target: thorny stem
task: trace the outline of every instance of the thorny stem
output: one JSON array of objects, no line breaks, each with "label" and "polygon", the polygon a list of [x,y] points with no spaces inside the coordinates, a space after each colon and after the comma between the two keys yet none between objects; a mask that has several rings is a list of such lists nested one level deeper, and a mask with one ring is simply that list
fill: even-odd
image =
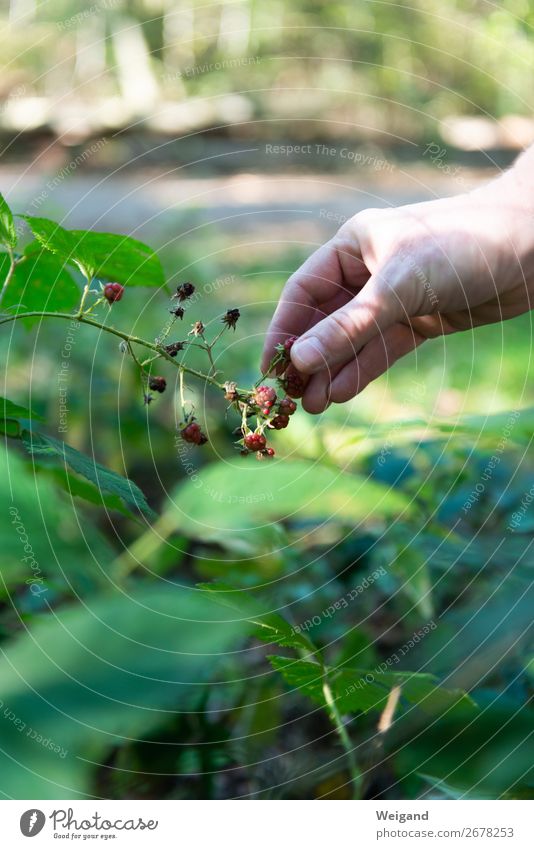
[{"label": "thorny stem", "polygon": [[282,352],[278,352],[271,360],[265,372],[263,373],[255,384],[256,388],[261,384],[263,380],[267,378],[276,367],[278,365],[285,360],[285,354]]},{"label": "thorny stem", "polygon": [[338,709],[330,686],[326,680],[323,684],[323,693],[328,710],[329,715],[337,733],[346,755],[353,789],[353,798],[357,799],[361,798],[361,792],[362,776],[355,759],[353,746]]},{"label": "thorny stem", "polygon": [[[76,314],[57,312],[29,311],[0,318],[0,325],[9,323],[20,319],[32,317],[49,318],[56,318],[71,321],[77,321],[94,327],[122,339],[128,343],[138,345],[154,352],[160,357],[166,360],[181,371],[212,385],[218,389],[224,390],[224,385],[211,376],[178,362],[168,354],[166,350],[149,341],[122,331],[91,318],[86,313]],[[247,390],[238,390],[245,394]]]}]

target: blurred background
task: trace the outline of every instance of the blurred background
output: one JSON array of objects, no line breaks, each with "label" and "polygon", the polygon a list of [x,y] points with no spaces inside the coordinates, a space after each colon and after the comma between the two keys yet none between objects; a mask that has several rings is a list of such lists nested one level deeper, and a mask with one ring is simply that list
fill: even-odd
[{"label": "blurred background", "polygon": [[[123,233],[149,243],[160,255],[170,286],[190,279],[198,288],[195,309],[210,328],[228,308],[240,307],[241,320],[216,363],[243,387],[256,381],[263,334],[287,276],[349,217],[367,206],[389,206],[464,192],[502,171],[534,137],[534,10],[528,0],[415,0],[409,3],[252,0],[218,3],[182,0],[97,0],[90,2],[3,0],[1,12],[0,189],[16,212],[54,218],[65,226]],[[320,469],[337,469],[360,493],[351,509],[339,512],[339,499],[326,498],[321,509],[300,515],[297,495],[287,515],[261,514],[263,533],[253,532],[248,504],[215,517],[227,534],[198,533],[182,517],[202,517],[206,504],[192,504],[186,464],[176,455],[176,397],[173,388],[148,408],[141,404],[136,376],[112,340],[77,329],[67,382],[69,443],[140,484],[154,510],[175,516],[159,544],[132,518],[61,493],[48,470],[18,454],[6,461],[5,498],[12,498],[13,475],[50,583],[46,604],[30,596],[21,571],[19,543],[8,526],[1,623],[3,645],[32,679],[39,664],[24,641],[27,625],[50,628],[48,605],[75,618],[84,634],[84,599],[98,599],[116,585],[141,594],[156,575],[181,588],[215,577],[251,589],[266,587],[275,610],[289,608],[294,622],[314,616],[382,564],[389,570],[362,596],[357,623],[349,611],[322,623],[317,634],[333,663],[377,664],[427,622],[451,616],[437,646],[406,663],[447,678],[460,662],[449,636],[459,630],[473,651],[474,664],[458,684],[497,706],[483,718],[497,729],[526,705],[532,689],[531,645],[523,643],[529,617],[524,582],[531,577],[533,519],[524,509],[519,533],[502,536],[520,507],[531,481],[532,317],[425,344],[353,401],[315,418],[297,412],[294,425],[273,441],[283,462],[304,463],[312,490]],[[246,675],[228,659],[224,675],[254,678],[251,699],[235,684],[199,700],[194,713],[183,714],[171,695],[154,693],[154,703],[170,712],[156,723],[133,719],[128,740],[121,712],[106,725],[104,699],[118,696],[100,669],[88,684],[104,695],[96,707],[99,731],[88,750],[74,725],[67,735],[57,708],[83,704],[83,694],[52,688],[45,730],[73,755],[51,761],[41,745],[20,753],[12,719],[4,721],[4,746],[11,753],[2,792],[24,798],[108,797],[345,797],[348,781],[333,740],[303,697],[276,684],[255,644],[247,653]],[[451,798],[456,793],[531,793],[523,761],[514,773],[505,757],[483,747],[471,772],[461,770],[464,743],[451,749],[450,759],[419,770],[423,749],[378,768],[365,747],[376,717],[354,731],[369,769],[366,795]],[[29,332],[10,326],[0,344],[6,368],[4,394],[44,416],[51,435],[59,434],[58,365],[68,330],[43,322]],[[213,445],[193,462],[207,482],[219,463],[223,491],[238,474],[220,398],[190,385]],[[154,338],[169,315],[166,293],[138,289],[121,302],[120,325]],[[462,511],[508,427],[510,409],[522,414],[505,439],[501,461],[468,511]],[[12,699],[19,712],[41,713],[17,682]],[[379,499],[392,492],[417,506],[413,516]],[[532,727],[530,717],[504,745],[513,750]],[[169,634],[152,620],[146,624],[164,644]],[[139,568],[123,556],[138,541]],[[49,633],[49,646],[62,647],[61,633]],[[250,492],[250,471],[235,494]],[[511,596],[496,592],[513,576]],[[487,614],[484,623],[472,614],[482,606]],[[249,534],[237,546],[236,528]],[[500,758],[501,773],[487,768]],[[491,646],[481,659],[476,646]]]}]

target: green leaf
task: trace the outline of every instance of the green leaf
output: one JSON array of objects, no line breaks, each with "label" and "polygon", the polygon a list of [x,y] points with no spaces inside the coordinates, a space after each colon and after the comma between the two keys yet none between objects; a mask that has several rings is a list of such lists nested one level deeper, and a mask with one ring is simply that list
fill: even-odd
[{"label": "green leaf", "polygon": [[71,446],[42,433],[23,431],[22,436],[24,445],[31,454],[40,457],[46,457],[60,463],[62,469],[66,465],[98,487],[100,491],[118,496],[129,506],[138,509],[148,517],[153,519],[154,513],[147,503],[144,494],[134,482],[103,466],[90,457],[80,452]]},{"label": "green leaf", "polygon": [[106,594],[84,600],[84,604],[69,604],[46,614],[4,647],[0,668],[2,684],[0,722],[0,792],[12,798],[69,799],[91,794],[94,764],[104,761],[110,747],[145,737],[183,711],[195,710],[216,665],[243,635],[243,625],[221,615],[221,609],[196,590],[145,582],[126,592],[109,588]]},{"label": "green leaf", "polygon": [[534,713],[531,708],[519,704],[514,700],[492,692],[476,691],[476,699],[480,709],[477,713],[463,709],[441,717],[438,721],[422,725],[415,734],[411,728],[404,744],[398,742],[400,737],[393,735],[389,743],[395,754],[396,772],[410,774],[414,771],[431,776],[433,780],[445,782],[447,786],[471,798],[500,798],[504,793],[514,795],[514,787],[534,783],[534,772],[531,743],[534,726]]},{"label": "green leaf", "polygon": [[70,473],[66,468],[56,467],[43,467],[38,470],[48,476],[51,480],[71,497],[77,497],[101,508],[103,507],[109,511],[116,511],[126,516],[136,518],[138,517],[124,506],[123,500],[118,495],[106,494],[100,488],[86,480],[81,479]]},{"label": "green leaf", "polygon": [[289,685],[297,688],[317,703],[324,706],[325,702],[322,690],[323,683],[327,680],[332,691],[338,710],[342,713],[381,711],[385,706],[389,693],[394,686],[402,687],[402,699],[411,704],[417,705],[429,715],[439,714],[460,703],[469,705],[473,708],[474,704],[463,691],[446,689],[440,686],[434,675],[409,672],[382,672],[375,670],[357,669],[325,670],[320,665],[306,661],[276,656],[268,658],[274,668],[280,672]]},{"label": "green leaf", "polygon": [[19,217],[26,221],[37,241],[47,250],[59,256],[62,261],[75,265],[80,269],[86,278],[92,278],[96,270],[94,260],[85,251],[79,236],[73,235],[73,231],[68,231],[55,222],[45,218],[35,217],[21,214]]},{"label": "green leaf", "polygon": [[90,231],[69,231],[77,238],[84,251],[90,256],[95,267],[95,276],[133,286],[148,287],[162,287],[165,283],[164,272],[157,254],[145,244],[126,235],[107,233],[98,233]]},{"label": "green leaf", "polygon": [[198,584],[199,588],[211,595],[216,602],[242,614],[247,621],[255,626],[255,636],[267,643],[273,643],[283,647],[288,647],[316,654],[318,650],[307,636],[303,634],[278,614],[270,611],[262,613],[260,601],[254,598],[248,593],[220,582],[215,583],[204,583]]},{"label": "green leaf", "polygon": [[0,513],[0,599],[8,601],[10,605],[24,601],[25,609],[51,601],[59,594],[95,591],[106,586],[113,575],[110,565],[116,556],[113,549],[87,517],[83,516],[83,534],[80,530],[80,517],[74,505],[59,498],[56,488],[41,475],[35,475],[27,458],[2,446],[0,450],[0,500],[5,509]]},{"label": "green leaf", "polygon": [[87,278],[100,277],[132,286],[159,287],[165,285],[165,276],[157,254],[149,247],[143,243],[126,235],[79,230],[68,230],[47,219],[23,215],[35,237],[43,247],[59,256],[63,262],[76,265]]},{"label": "green leaf", "polygon": [[11,210],[2,194],[0,192],[0,242],[13,250],[17,244],[17,235],[14,223],[13,215]]},{"label": "green leaf", "polygon": [[23,429],[27,426],[27,422],[31,422],[32,420],[43,421],[42,417],[39,416],[29,409],[20,405],[16,404],[8,399],[0,397],[0,431],[9,437],[20,438]]},{"label": "green leaf", "polygon": [[[3,307],[20,311],[57,312],[73,312],[80,299],[80,290],[78,285],[64,267],[62,261],[52,254],[40,248],[38,253],[32,253],[15,267],[15,271],[4,296]],[[0,259],[0,276],[7,272],[7,258],[4,254]],[[25,325],[30,326],[41,320],[38,316],[24,319]]]},{"label": "green leaf", "polygon": [[216,463],[202,467],[202,474],[192,482],[189,478],[179,485],[166,512],[166,523],[190,537],[224,543],[228,537],[235,537],[241,545],[247,544],[250,552],[258,542],[264,527],[280,520],[292,523],[304,519],[312,521],[319,525],[326,522],[344,527],[381,526],[384,522],[401,514],[407,514],[413,509],[407,497],[384,486],[357,475],[341,471],[306,460],[287,460],[272,464],[252,464],[245,460],[235,459],[230,468],[227,462]]}]

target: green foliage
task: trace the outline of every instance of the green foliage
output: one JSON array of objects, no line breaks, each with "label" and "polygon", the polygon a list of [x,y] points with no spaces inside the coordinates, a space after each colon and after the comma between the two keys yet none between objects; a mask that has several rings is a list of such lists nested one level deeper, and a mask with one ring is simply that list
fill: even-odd
[{"label": "green foliage", "polygon": [[[204,467],[198,482],[186,481],[179,485],[165,514],[168,523],[176,530],[186,531],[190,537],[224,542],[231,550],[236,544],[242,552],[246,544],[252,553],[261,547],[263,536],[269,529],[268,523],[283,519],[287,524],[307,519],[319,525],[327,519],[330,524],[380,526],[384,521],[412,511],[408,500],[401,494],[360,476],[305,460],[291,460],[275,464],[254,464],[240,458],[234,461],[231,476],[225,462],[214,463]],[[206,515],[206,501],[210,508]]]},{"label": "green foliage", "polygon": [[439,715],[460,704],[470,704],[473,709],[475,705],[462,690],[450,690],[439,685],[438,680],[433,675],[411,672],[385,672],[372,670],[344,668],[338,671],[312,662],[271,655],[269,659],[274,668],[281,673],[288,684],[297,688],[318,704],[325,706],[323,687],[325,682],[329,684],[339,713],[352,713],[374,711],[380,711],[385,707],[389,693],[393,687],[401,687],[402,699],[411,705],[416,705],[429,715]]},{"label": "green foliage", "polygon": [[[4,309],[13,311],[66,312],[74,311],[80,299],[80,287],[63,266],[63,262],[57,257],[44,250],[38,252],[33,251],[17,264],[13,275],[4,295],[3,304]],[[5,254],[0,256],[0,278],[5,277],[9,263],[9,257]],[[31,326],[39,321],[38,317],[22,319],[27,326]]]},{"label": "green foliage", "polygon": [[15,248],[17,243],[17,236],[12,212],[5,199],[0,192],[0,243],[11,249]]},{"label": "green foliage", "polygon": [[86,278],[101,277],[131,286],[160,287],[165,283],[164,273],[156,253],[146,245],[128,236],[109,233],[100,233],[82,230],[67,230],[56,223],[47,219],[22,215],[40,244],[47,250],[55,254],[65,263],[76,265],[82,272]]},{"label": "green foliage", "polygon": [[[154,515],[139,487],[134,482],[103,466],[90,457],[80,452],[67,444],[45,434],[27,431],[22,432],[22,441],[28,452],[39,459],[48,459],[62,467],[66,465],[95,485],[99,491],[117,496],[130,506],[139,510],[150,518]],[[79,488],[75,494],[81,495],[85,490]]]},{"label": "green foliage", "polygon": [[31,628],[12,641],[0,663],[2,680],[0,724],[0,792],[14,798],[82,798],[89,793],[93,766],[113,744],[124,744],[143,736],[181,712],[194,709],[219,653],[230,650],[243,633],[243,626],[229,618],[225,622],[220,609],[194,591],[142,583],[127,595],[117,590],[93,598],[85,605],[73,603],[35,621]]}]

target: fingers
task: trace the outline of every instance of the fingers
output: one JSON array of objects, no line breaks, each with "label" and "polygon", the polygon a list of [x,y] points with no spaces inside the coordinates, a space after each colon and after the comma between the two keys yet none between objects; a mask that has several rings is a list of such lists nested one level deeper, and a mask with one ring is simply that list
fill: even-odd
[{"label": "fingers", "polygon": [[398,323],[386,330],[383,335],[375,336],[354,358],[330,371],[324,370],[312,376],[308,383],[302,402],[304,409],[308,412],[317,414],[322,412],[332,403],[343,403],[354,397],[385,372],[396,362],[419,346],[427,337],[419,333],[409,325]]},{"label": "fingers", "polygon": [[402,309],[397,298],[392,295],[390,290],[372,277],[355,298],[303,334],[294,345],[291,352],[291,359],[296,368],[303,373],[313,374],[326,369],[331,369],[354,358],[362,347],[401,318]]},{"label": "fingers", "polygon": [[340,295],[349,297],[344,288],[344,277],[335,241],[331,240],[316,251],[289,279],[285,287],[267,333],[261,367],[265,371],[274,354],[276,345],[292,335],[300,336],[316,323],[319,318],[315,310],[321,305]]}]

